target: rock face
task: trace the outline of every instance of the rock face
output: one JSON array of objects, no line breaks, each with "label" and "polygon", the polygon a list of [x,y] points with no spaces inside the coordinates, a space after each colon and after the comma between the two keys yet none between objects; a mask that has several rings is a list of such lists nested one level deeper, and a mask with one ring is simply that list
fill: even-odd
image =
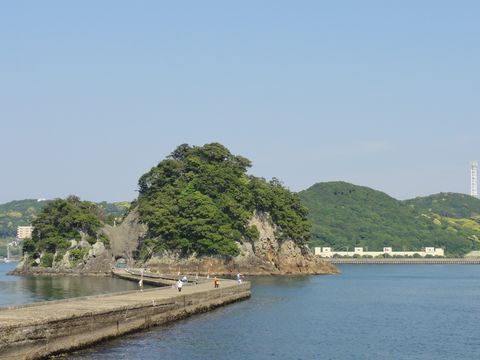
[{"label": "rock face", "polygon": [[[41,258],[37,259],[37,266],[29,266],[25,259],[19,263],[13,273],[16,274],[24,274],[43,275],[41,274],[58,275],[66,274],[75,275],[110,275],[112,267],[114,263],[111,250],[107,249],[103,243],[98,241],[92,245],[85,241],[81,240],[78,247],[72,247],[76,240],[71,241],[72,246],[64,253],[59,253],[55,254],[53,263],[51,267],[45,267],[39,266],[41,263]],[[79,260],[72,257],[73,252],[81,250]]]},{"label": "rock face", "polygon": [[338,273],[338,269],[332,264],[313,255],[307,246],[300,247],[290,240],[279,241],[275,234],[275,227],[270,224],[266,215],[261,213],[255,213],[248,225],[255,225],[259,232],[259,237],[253,244],[248,242],[238,244],[240,249],[240,255],[236,257],[198,257],[180,258],[177,254],[167,253],[160,257],[155,257],[147,262],[146,266],[161,273],[198,273],[202,275],[233,275],[239,272],[248,275],[289,274],[327,274]]},{"label": "rock face", "polygon": [[101,231],[109,238],[112,253],[115,259],[124,258],[128,264],[133,266],[134,262],[134,254],[138,247],[140,241],[145,235],[147,231],[146,225],[140,223],[138,219],[138,213],[133,209],[125,218],[122,223],[114,227],[107,224]]},{"label": "rock face", "polygon": [[106,248],[103,242],[98,241],[92,245],[86,240],[86,235],[80,232],[81,237],[81,241],[70,240],[70,246],[66,252],[57,252],[53,257],[52,267],[46,267],[42,266],[42,257],[47,255],[43,254],[35,260],[36,266],[30,266],[27,257],[16,266],[14,274],[27,274],[40,275],[44,274],[53,275],[61,275],[65,274],[74,275],[110,275],[112,267],[114,263],[111,250]]},{"label": "rock face", "polygon": [[[102,242],[98,242],[88,248],[86,253],[83,258],[76,261],[72,261],[71,256],[71,250],[68,250],[65,254],[55,257],[55,260],[51,267],[33,266],[27,265],[25,259],[19,263],[16,268],[12,273],[20,275],[98,275],[110,275],[112,267],[114,264],[111,251],[105,248]],[[41,265],[41,260],[37,262]]]}]

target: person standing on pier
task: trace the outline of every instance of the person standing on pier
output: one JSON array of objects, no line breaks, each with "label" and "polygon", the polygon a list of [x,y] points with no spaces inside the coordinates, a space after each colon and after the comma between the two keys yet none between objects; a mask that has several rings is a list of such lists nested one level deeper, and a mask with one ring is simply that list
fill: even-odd
[{"label": "person standing on pier", "polygon": [[181,292],[183,284],[183,283],[180,279],[178,280],[176,285],[179,292]]},{"label": "person standing on pier", "polygon": [[143,280],[144,274],[144,270],[142,267],[141,274],[141,279],[140,277],[139,283],[140,291],[143,291]]}]

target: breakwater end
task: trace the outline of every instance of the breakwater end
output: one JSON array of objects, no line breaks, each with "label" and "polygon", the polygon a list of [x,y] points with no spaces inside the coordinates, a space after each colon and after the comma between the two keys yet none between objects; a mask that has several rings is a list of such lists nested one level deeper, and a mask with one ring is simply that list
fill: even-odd
[{"label": "breakwater end", "polygon": [[220,288],[213,289],[213,279],[196,284],[186,284],[180,292],[170,286],[140,291],[134,291],[111,294],[37,303],[0,308],[0,359],[41,359],[51,355],[62,353],[85,347],[103,340],[180,319],[196,313],[201,313],[226,304],[249,298],[251,294],[249,281],[239,284],[233,280],[220,279]]}]

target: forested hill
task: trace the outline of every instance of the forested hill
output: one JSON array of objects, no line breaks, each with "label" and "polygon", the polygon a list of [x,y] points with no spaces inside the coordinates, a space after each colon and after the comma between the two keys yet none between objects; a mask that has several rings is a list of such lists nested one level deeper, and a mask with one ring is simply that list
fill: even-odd
[{"label": "forested hill", "polygon": [[415,210],[425,213],[430,212],[446,217],[455,218],[465,218],[478,217],[480,214],[480,199],[464,194],[454,193],[441,193],[433,195],[406,200],[405,203]]},{"label": "forested hill", "polygon": [[[2,204],[0,204],[0,238],[11,237],[16,236],[16,232],[17,226],[31,225],[34,220],[45,206],[51,201],[49,200],[26,199],[22,200],[17,200]],[[107,222],[112,221],[114,217],[121,217],[131,204],[127,202],[120,202],[112,203],[102,202],[97,204],[104,212]]]},{"label": "forested hill", "polygon": [[316,184],[299,193],[302,202],[309,210],[309,216],[312,226],[312,237],[311,246],[331,246],[338,250],[352,249],[356,246],[368,247],[369,250],[380,250],[385,246],[390,246],[399,250],[405,249],[418,250],[426,246],[445,247],[447,254],[452,255],[461,255],[479,247],[478,232],[472,228],[453,223],[435,214],[425,214],[403,202],[395,199],[382,192],[368,188],[343,182],[328,182]]}]

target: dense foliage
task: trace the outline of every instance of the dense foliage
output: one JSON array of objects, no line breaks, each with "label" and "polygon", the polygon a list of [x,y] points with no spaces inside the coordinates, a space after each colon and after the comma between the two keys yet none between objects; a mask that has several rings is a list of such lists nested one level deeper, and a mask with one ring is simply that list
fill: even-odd
[{"label": "dense foliage", "polygon": [[419,250],[426,246],[444,247],[448,255],[461,255],[479,247],[478,231],[462,226],[456,226],[449,221],[433,214],[424,214],[403,203],[383,193],[368,188],[342,182],[330,182],[317,184],[299,193],[302,202],[309,210],[309,218],[312,224],[312,237],[311,246],[331,246],[338,250],[352,250],[354,246],[366,247],[370,250],[380,250],[385,246],[390,246],[397,250]]},{"label": "dense foliage", "polygon": [[405,203],[414,209],[423,213],[431,212],[444,217],[457,218],[470,218],[480,215],[480,199],[468,195],[456,193],[440,193],[433,195],[406,200]]},{"label": "dense foliage", "polygon": [[[17,227],[31,225],[34,220],[44,207],[52,201],[48,200],[24,199],[26,200],[17,200],[2,204],[0,204],[0,238],[14,238],[16,235]],[[117,202],[113,203],[101,202],[97,204],[101,210],[100,217],[102,221],[109,224],[113,224],[114,218],[118,222],[124,215],[130,206],[130,202]]]},{"label": "dense foliage", "polygon": [[34,229],[31,240],[24,241],[23,246],[24,251],[30,253],[37,251],[42,252],[54,253],[58,250],[68,248],[70,244],[68,240],[73,239],[80,240],[82,231],[86,235],[87,239],[92,243],[96,241],[96,233],[101,224],[99,218],[100,210],[96,204],[85,201],[81,201],[77,196],[71,196],[66,199],[57,199],[49,202],[38,215],[33,222]]},{"label": "dense foliage", "polygon": [[258,235],[258,229],[247,225],[255,210],[268,213],[272,222],[278,226],[278,234],[280,238],[291,238],[300,243],[307,241],[309,236],[309,226],[306,217],[307,212],[296,195],[285,189],[276,178],[270,182],[246,174],[251,164],[249,160],[241,156],[232,155],[228,149],[216,142],[199,147],[185,144],[180,146],[167,158],[141,177],[139,181],[138,209],[141,221],[147,224],[149,229],[149,239],[143,243],[142,256],[148,256],[163,249],[174,250],[186,255],[193,253],[200,255],[238,255],[238,248],[236,242],[255,239]]}]

